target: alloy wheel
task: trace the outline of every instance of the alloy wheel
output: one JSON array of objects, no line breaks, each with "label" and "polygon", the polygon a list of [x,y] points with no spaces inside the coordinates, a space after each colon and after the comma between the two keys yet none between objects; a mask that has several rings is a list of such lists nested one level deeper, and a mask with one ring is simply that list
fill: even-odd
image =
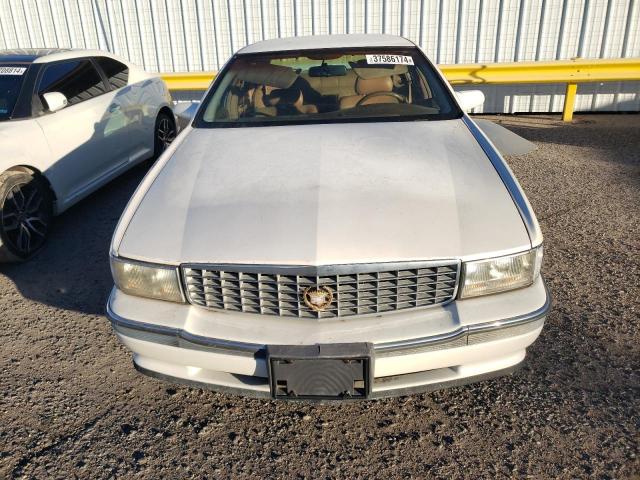
[{"label": "alloy wheel", "polygon": [[47,215],[44,209],[45,200],[40,189],[34,183],[26,183],[13,186],[6,195],[1,209],[1,225],[5,237],[15,251],[25,258],[41,247],[46,238],[48,227]]},{"label": "alloy wheel", "polygon": [[163,115],[159,120],[158,125],[156,131],[156,137],[161,149],[160,153],[164,151],[172,143],[176,136],[176,130],[173,124],[169,118]]}]

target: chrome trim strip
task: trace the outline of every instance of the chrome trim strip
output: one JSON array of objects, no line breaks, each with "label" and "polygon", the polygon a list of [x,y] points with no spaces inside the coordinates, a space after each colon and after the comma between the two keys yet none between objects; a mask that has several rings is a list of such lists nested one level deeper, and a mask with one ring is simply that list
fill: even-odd
[{"label": "chrome trim strip", "polygon": [[393,262],[359,263],[354,264],[312,265],[289,265],[249,264],[208,264],[204,263],[182,264],[181,268],[208,270],[220,270],[230,272],[256,273],[286,275],[313,276],[346,275],[360,273],[371,273],[398,270],[452,266],[460,266],[460,259],[444,259],[440,260]]},{"label": "chrome trim strip", "polygon": [[265,349],[264,345],[232,341],[195,335],[180,329],[130,320],[117,315],[111,308],[111,299],[109,299],[106,309],[106,313],[115,331],[127,336],[147,341],[196,350],[205,350],[219,353],[258,357],[263,355]]},{"label": "chrome trim strip", "polygon": [[541,230],[535,215],[521,187],[507,164],[498,151],[493,145],[489,139],[468,115],[466,114],[461,118],[485,153],[503,182],[518,210],[528,233],[532,247],[536,247],[544,242]]},{"label": "chrome trim strip", "polygon": [[538,309],[527,314],[501,320],[460,327],[455,331],[439,335],[426,337],[415,339],[383,343],[374,345],[374,349],[376,353],[388,354],[389,352],[398,353],[407,350],[411,350],[410,353],[435,346],[444,342],[449,342],[454,340],[461,336],[467,336],[467,345],[469,336],[490,331],[531,323],[541,319],[547,315],[551,308],[552,301],[550,293],[546,284],[543,279],[546,296],[545,303]]},{"label": "chrome trim strip", "polygon": [[[121,317],[113,312],[110,298],[107,304],[106,313],[116,331],[126,336],[131,336],[143,340],[172,345],[177,347],[211,351],[218,353],[260,357],[264,356],[266,345],[232,341],[195,335],[180,329],[130,320]],[[552,299],[546,283],[543,279],[546,296],[544,305],[530,313],[506,319],[460,327],[454,331],[432,336],[406,340],[373,344],[376,355],[385,356],[400,355],[408,353],[418,353],[422,350],[428,350],[458,341],[462,337],[466,337],[465,345],[469,345],[469,337],[494,331],[501,330],[542,320],[551,311]],[[153,335],[157,336],[154,340]]]},{"label": "chrome trim strip", "polygon": [[464,327],[460,327],[454,331],[432,336],[400,341],[389,342],[374,344],[375,353],[397,352],[401,350],[415,349],[419,349],[423,348],[451,342],[462,336],[466,336],[468,330]]}]

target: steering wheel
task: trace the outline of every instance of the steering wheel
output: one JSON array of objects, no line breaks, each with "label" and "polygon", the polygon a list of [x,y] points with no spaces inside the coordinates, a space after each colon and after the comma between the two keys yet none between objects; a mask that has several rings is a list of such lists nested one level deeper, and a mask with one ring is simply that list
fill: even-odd
[{"label": "steering wheel", "polygon": [[356,107],[358,107],[364,104],[366,100],[376,97],[381,96],[389,96],[394,98],[400,102],[398,103],[406,103],[406,98],[401,95],[394,92],[372,92],[374,93],[367,94],[357,102]]},{"label": "steering wheel", "polygon": [[256,117],[265,117],[272,118],[273,116],[263,111],[255,110],[253,112],[253,116]]}]

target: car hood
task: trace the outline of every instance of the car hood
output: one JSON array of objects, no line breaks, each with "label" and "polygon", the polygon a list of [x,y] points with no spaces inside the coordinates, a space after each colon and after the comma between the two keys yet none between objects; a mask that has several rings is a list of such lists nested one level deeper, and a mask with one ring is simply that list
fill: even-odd
[{"label": "car hood", "polygon": [[313,265],[459,258],[466,259],[503,254],[530,248],[529,238],[522,220],[506,188],[480,146],[461,120],[303,125],[242,128],[191,129],[144,194],[124,217],[131,217],[122,239],[114,244],[119,256],[155,262],[180,263],[219,263]]}]

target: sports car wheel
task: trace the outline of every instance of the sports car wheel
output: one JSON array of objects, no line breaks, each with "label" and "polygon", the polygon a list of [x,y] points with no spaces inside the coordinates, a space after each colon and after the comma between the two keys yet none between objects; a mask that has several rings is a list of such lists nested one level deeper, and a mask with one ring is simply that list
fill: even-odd
[{"label": "sports car wheel", "polygon": [[175,122],[171,116],[165,113],[160,113],[157,118],[156,123],[154,137],[155,140],[154,157],[157,158],[165,151],[175,138],[177,133]]},{"label": "sports car wheel", "polygon": [[8,171],[0,175],[0,261],[23,261],[34,255],[44,244],[47,237],[52,216],[52,202],[51,195],[44,181],[40,178],[24,172]]}]

